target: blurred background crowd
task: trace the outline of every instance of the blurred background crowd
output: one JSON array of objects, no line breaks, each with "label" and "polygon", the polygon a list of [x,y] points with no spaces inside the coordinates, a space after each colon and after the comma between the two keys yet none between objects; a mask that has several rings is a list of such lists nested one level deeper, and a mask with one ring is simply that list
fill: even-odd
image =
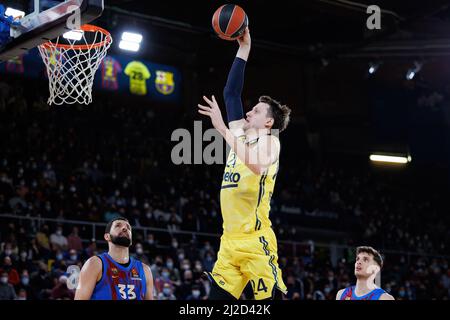
[{"label": "blurred background crowd", "polygon": [[[222,222],[218,201],[223,165],[173,165],[170,158],[171,150],[175,144],[170,138],[172,130],[182,127],[191,130],[194,116],[161,110],[151,104],[139,105],[123,99],[99,95],[89,107],[49,109],[44,100],[45,87],[38,83],[29,83],[36,89],[24,91],[15,79],[0,82],[0,253],[0,299],[73,299],[75,293],[67,288],[69,265],[82,265],[86,259],[106,250],[103,232],[106,222],[118,215],[128,218],[134,229],[131,254],[152,267],[156,297],[162,300],[189,299],[205,299],[211,285],[201,274],[213,268],[218,248]],[[354,283],[353,268],[355,247],[361,245],[370,245],[381,251],[386,261],[381,274],[382,287],[397,299],[448,299],[450,295],[449,245],[450,241],[448,210],[445,194],[436,186],[414,184],[414,174],[406,177],[395,172],[378,172],[362,160],[349,166],[346,162],[318,161],[312,155],[301,159],[285,156],[282,150],[280,170],[272,201],[271,220],[279,242],[279,262],[288,291],[285,299],[312,300],[334,299],[338,290]],[[292,146],[299,135],[294,124],[281,142]],[[248,299],[251,291],[245,290],[242,299]]]}]

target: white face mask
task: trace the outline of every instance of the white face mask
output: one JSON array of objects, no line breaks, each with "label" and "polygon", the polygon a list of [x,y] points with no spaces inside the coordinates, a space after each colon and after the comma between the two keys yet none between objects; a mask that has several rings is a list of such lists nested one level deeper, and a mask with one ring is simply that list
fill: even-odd
[{"label": "white face mask", "polygon": [[27,285],[29,284],[29,278],[27,277],[23,277],[22,280],[22,284],[26,286]]}]

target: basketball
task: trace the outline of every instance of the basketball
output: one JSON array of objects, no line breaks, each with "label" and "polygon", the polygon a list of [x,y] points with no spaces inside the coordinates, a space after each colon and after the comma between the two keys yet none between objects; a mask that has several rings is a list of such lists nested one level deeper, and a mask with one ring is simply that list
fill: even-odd
[{"label": "basketball", "polygon": [[238,39],[243,33],[245,29],[248,25],[248,18],[244,10],[240,6],[232,4],[225,4],[218,8],[215,12],[213,16],[212,23],[213,28],[216,34],[222,39],[232,41]]}]

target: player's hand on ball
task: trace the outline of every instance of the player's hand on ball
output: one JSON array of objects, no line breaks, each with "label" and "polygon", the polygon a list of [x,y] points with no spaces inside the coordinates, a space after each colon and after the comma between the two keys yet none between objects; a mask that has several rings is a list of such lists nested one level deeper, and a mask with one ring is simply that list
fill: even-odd
[{"label": "player's hand on ball", "polygon": [[240,46],[246,46],[250,47],[251,45],[251,39],[250,32],[248,27],[247,26],[242,36],[239,38],[237,40]]},{"label": "player's hand on ball", "polygon": [[204,96],[202,97],[209,106],[205,106],[200,104],[198,104],[199,109],[198,112],[204,115],[209,116],[214,127],[216,129],[220,132],[221,132],[225,131],[227,127],[226,126],[223,120],[221,112],[214,95],[213,95],[211,100]]}]

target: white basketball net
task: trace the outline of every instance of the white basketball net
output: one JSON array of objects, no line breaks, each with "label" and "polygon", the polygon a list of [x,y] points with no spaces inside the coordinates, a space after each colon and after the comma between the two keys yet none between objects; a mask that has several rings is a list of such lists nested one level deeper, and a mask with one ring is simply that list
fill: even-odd
[{"label": "white basketball net", "polygon": [[[73,104],[77,103],[86,105],[92,102],[92,88],[95,74],[107,51],[111,45],[112,41],[111,35],[107,32],[99,30],[91,30],[82,32],[82,38],[79,40],[64,39],[64,45],[60,45],[60,36],[54,41],[47,42],[37,47],[46,66],[49,83],[49,93],[48,104],[51,105]],[[89,43],[86,39],[86,32],[92,32],[94,40]]]}]

